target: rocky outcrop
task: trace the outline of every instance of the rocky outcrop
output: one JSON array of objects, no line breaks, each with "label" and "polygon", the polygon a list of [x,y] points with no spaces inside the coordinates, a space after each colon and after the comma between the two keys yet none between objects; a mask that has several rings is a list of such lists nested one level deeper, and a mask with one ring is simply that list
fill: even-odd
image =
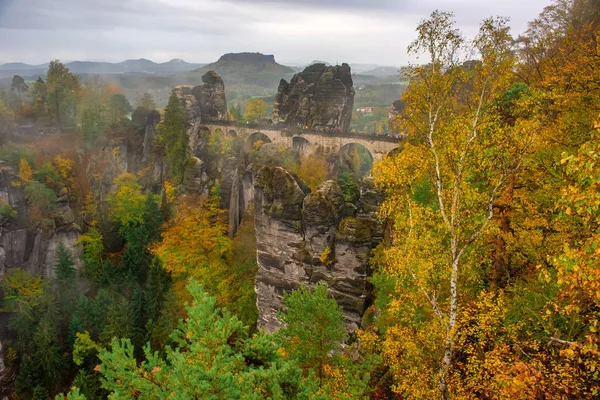
[{"label": "rocky outcrop", "polygon": [[368,284],[367,280],[370,254],[372,246],[371,232],[368,225],[359,219],[348,217],[341,221],[336,233],[334,250],[335,260],[330,270],[323,271],[323,278],[329,285],[330,291],[336,300],[344,309],[344,314],[348,330],[353,331],[360,327],[362,315],[365,310],[365,304],[368,293]]},{"label": "rocky outcrop", "polygon": [[146,163],[151,157],[152,151],[152,144],[156,135],[156,128],[159,123],[161,118],[160,113],[156,110],[152,110],[147,113],[145,122],[144,123],[144,132],[142,148],[142,157],[141,159],[142,163]]},{"label": "rocky outcrop", "polygon": [[174,92],[184,107],[186,118],[189,124],[196,122],[208,122],[218,120],[227,120],[227,109],[224,83],[220,76],[213,71],[209,71],[201,77],[204,84],[197,86],[185,85],[181,85],[174,88]]},{"label": "rocky outcrop", "polygon": [[316,191],[308,195],[303,202],[302,219],[305,238],[305,247],[311,258],[311,264],[316,265],[321,264],[320,258],[327,247],[333,248],[334,244],[335,232],[340,221],[341,221],[344,204],[344,199],[343,194],[338,184],[333,181],[326,181],[319,186]]},{"label": "rocky outcrop", "polygon": [[[228,209],[230,205],[231,201],[232,193],[232,187],[235,179],[238,174],[238,159],[235,157],[228,157],[223,161],[223,165],[221,170],[220,193],[220,207],[223,209]],[[235,194],[238,196],[240,194]]]},{"label": "rocky outcrop", "polygon": [[208,177],[205,172],[205,163],[197,157],[192,157],[185,168],[183,180],[183,185],[187,191],[196,193],[204,196],[208,196]]},{"label": "rocky outcrop", "polygon": [[4,351],[1,341],[0,344],[0,399],[4,400],[9,398],[9,390],[7,389],[8,383],[7,369],[5,365],[3,355],[4,355]]},{"label": "rocky outcrop", "polygon": [[39,224],[31,225],[29,211],[22,187],[12,185],[17,179],[16,167],[4,162],[0,162],[0,203],[2,207],[2,213],[0,217],[0,277],[4,276],[8,268],[22,268],[33,274],[39,274],[48,279],[54,279],[54,266],[56,249],[61,242],[72,253],[76,262],[76,268],[79,268],[79,248],[74,245],[81,233],[81,229],[75,222],[75,217],[68,201],[68,193],[65,189],[59,190],[57,202],[50,216],[53,227],[40,228]]},{"label": "rocky outcrop", "polygon": [[310,194],[304,184],[281,167],[269,166],[260,169],[255,180],[255,223],[257,242],[257,259],[259,267],[255,287],[259,312],[258,325],[271,332],[281,326],[275,315],[281,307],[284,293],[303,285],[311,286],[322,281],[328,283],[329,292],[343,308],[347,329],[352,332],[359,327],[369,291],[368,283],[370,250],[381,241],[378,220],[369,205],[374,201],[379,201],[378,193],[369,182],[364,184],[365,199],[357,199],[355,207],[357,217],[344,217],[345,205],[342,190],[335,181],[326,181]]},{"label": "rocky outcrop", "polygon": [[258,325],[269,331],[275,330],[280,324],[276,317],[276,313],[282,306],[283,294],[296,288],[306,280],[307,273],[304,262],[303,235],[301,230],[302,210],[303,201],[306,194],[295,179],[284,169],[280,167],[263,167],[256,176],[254,201],[255,211],[255,226],[257,242],[257,260],[259,267],[257,274],[255,286],[259,316]]},{"label": "rocky outcrop", "polygon": [[219,75],[213,71],[209,71],[202,76],[203,85],[197,86],[192,91],[199,104],[201,117],[203,122],[212,121],[227,120],[227,107],[225,95],[225,87],[223,81]]},{"label": "rocky outcrop", "polygon": [[281,80],[275,100],[273,111],[273,122],[285,122],[288,126],[305,125],[315,129],[348,131],[350,127],[355,92],[353,86],[350,66],[346,64],[339,66],[327,66],[323,64],[314,64],[294,76],[289,83],[285,80]]},{"label": "rocky outcrop", "polygon": [[[184,179],[186,188],[199,193],[208,193],[206,174],[210,174],[213,179],[218,178],[219,168],[212,163],[207,166],[207,148],[209,133],[201,124],[209,122],[227,119],[227,108],[223,81],[214,71],[210,71],[202,76],[203,85],[196,86],[184,85],[178,86],[172,90],[184,107],[190,151],[191,155],[196,158],[186,170]],[[200,184],[205,185],[200,188]]]}]

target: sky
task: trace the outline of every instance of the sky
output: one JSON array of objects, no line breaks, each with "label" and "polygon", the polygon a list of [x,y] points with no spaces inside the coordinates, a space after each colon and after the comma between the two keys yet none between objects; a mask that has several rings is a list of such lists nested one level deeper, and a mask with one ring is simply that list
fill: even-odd
[{"label": "sky", "polygon": [[127,59],[147,58],[157,62],[164,62],[174,58],[201,63],[214,62],[224,53],[255,52],[274,55],[278,62],[290,65],[304,65],[314,60],[399,66],[410,62],[405,49],[415,37],[415,29],[418,23],[436,9],[453,12],[458,27],[466,37],[474,37],[482,19],[491,16],[508,16],[515,35],[524,31],[528,22],[536,17],[552,0],[0,0],[0,63],[17,62],[40,64],[57,58],[64,62],[77,60],[118,62]]}]

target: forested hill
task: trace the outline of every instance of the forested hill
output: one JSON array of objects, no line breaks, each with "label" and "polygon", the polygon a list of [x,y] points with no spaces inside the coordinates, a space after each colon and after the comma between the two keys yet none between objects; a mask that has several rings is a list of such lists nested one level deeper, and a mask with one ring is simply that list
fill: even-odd
[{"label": "forested hill", "polygon": [[[108,74],[129,74],[133,73],[142,74],[152,74],[169,75],[185,71],[196,69],[204,64],[190,63],[180,59],[175,59],[162,63],[156,63],[150,60],[144,59],[132,59],[116,63],[85,61],[73,61],[65,64],[73,74],[95,74],[99,75]],[[0,65],[0,78],[5,78],[17,75],[36,78],[45,75],[48,67],[48,64],[36,65],[32,65],[21,63],[12,63]]]},{"label": "forested hill", "polygon": [[[83,82],[57,59],[49,64],[45,79],[30,81],[16,75],[0,100],[0,398],[33,399],[545,399],[599,399],[600,250],[600,0],[556,0],[519,35],[511,30],[505,17],[484,19],[476,36],[469,38],[457,29],[454,13],[436,11],[419,23],[407,53],[423,62],[408,69],[406,88],[391,114],[390,127],[398,136],[398,147],[384,154],[350,141],[336,148],[310,141],[305,128],[319,128],[329,143],[342,143],[337,132],[352,114],[355,89],[349,66],[312,65],[282,87],[277,97],[277,123],[261,132],[271,111],[263,99],[249,100],[245,111],[227,102],[227,83],[216,71],[206,71],[193,86],[181,85],[170,90],[166,106],[159,110],[152,95],[146,92],[131,105],[120,86],[97,79]],[[269,57],[264,68],[284,72]]]},{"label": "forested hill", "polygon": [[224,55],[216,62],[204,66],[198,69],[182,74],[182,76],[189,80],[202,75],[212,70],[218,73],[223,79],[227,86],[242,85],[255,85],[273,90],[277,88],[279,81],[284,78],[288,78],[292,76],[295,71],[291,68],[277,63],[273,55],[266,55],[259,53],[232,53]]}]

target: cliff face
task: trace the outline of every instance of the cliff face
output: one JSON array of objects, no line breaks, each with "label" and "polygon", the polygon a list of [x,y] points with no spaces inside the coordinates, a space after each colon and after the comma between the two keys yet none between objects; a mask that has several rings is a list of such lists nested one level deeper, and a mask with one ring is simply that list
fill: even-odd
[{"label": "cliff face", "polygon": [[5,162],[0,162],[0,201],[6,207],[10,206],[14,211],[12,217],[6,214],[0,215],[0,278],[4,276],[8,268],[22,268],[33,274],[39,274],[48,279],[54,279],[55,250],[61,241],[69,251],[73,254],[76,261],[76,268],[79,268],[79,248],[75,246],[75,242],[81,233],[80,227],[75,224],[75,216],[68,203],[68,193],[63,189],[57,193],[58,200],[51,215],[52,226],[43,230],[38,225],[30,222],[30,214],[22,187],[15,186],[11,183],[18,181],[16,168]]},{"label": "cliff face", "polygon": [[350,127],[355,92],[353,86],[350,66],[346,64],[339,66],[327,66],[323,64],[315,64],[308,67],[302,72],[295,75],[288,84],[286,80],[281,80],[275,100],[273,111],[273,122],[283,122],[290,126],[300,125],[323,130],[337,129],[348,131]]},{"label": "cliff face", "polygon": [[[369,289],[366,278],[369,273],[368,261],[371,249],[381,240],[380,225],[375,216],[364,212],[359,198],[357,202],[358,214],[356,218],[343,218],[344,200],[340,187],[333,181],[326,181],[312,193],[305,189],[305,185],[282,168],[275,166],[267,166],[260,169],[255,179],[255,225],[257,241],[257,259],[259,266],[255,287],[259,312],[258,325],[268,331],[276,330],[280,325],[276,315],[283,304],[283,295],[303,284],[310,286],[324,280],[328,285],[330,294],[343,306],[347,329],[352,332],[360,326]],[[375,194],[365,191],[365,203],[371,203]]]},{"label": "cliff face", "polygon": [[209,137],[209,133],[202,129],[202,124],[227,119],[227,108],[223,80],[213,71],[208,71],[202,78],[204,84],[194,87],[187,85],[182,85],[174,88],[174,92],[184,107],[187,127],[187,132],[192,160],[184,174],[184,185],[186,190],[204,195],[208,195],[208,188],[215,182],[209,179],[210,167],[216,172],[220,169],[214,165],[207,165],[207,145]]},{"label": "cliff face", "polygon": [[188,122],[202,122],[206,123],[212,121],[227,120],[227,107],[225,95],[225,89],[223,81],[219,75],[213,71],[209,71],[202,76],[203,84],[198,86],[185,85],[177,86],[174,90],[177,96],[184,106]]},{"label": "cliff face", "polygon": [[209,71],[202,76],[203,85],[197,86],[191,91],[196,98],[200,108],[200,114],[203,122],[218,120],[227,120],[227,107],[225,95],[225,87],[223,81],[219,75],[213,71]]}]

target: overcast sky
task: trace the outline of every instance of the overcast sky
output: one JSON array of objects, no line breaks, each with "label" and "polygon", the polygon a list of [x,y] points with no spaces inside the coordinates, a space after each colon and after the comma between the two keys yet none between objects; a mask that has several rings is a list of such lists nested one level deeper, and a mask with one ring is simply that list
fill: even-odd
[{"label": "overcast sky", "polygon": [[494,15],[510,17],[514,34],[524,31],[528,21],[536,17],[552,0],[0,0],[0,64],[8,62],[44,63],[56,57],[65,62],[76,60],[112,61],[145,57],[159,63],[178,57],[190,62],[212,62],[225,53],[246,51],[273,54],[279,63],[303,64],[315,60],[400,66],[407,62],[406,47],[414,38],[416,24],[436,9],[454,12],[458,26],[468,37],[474,35],[482,19]]}]

